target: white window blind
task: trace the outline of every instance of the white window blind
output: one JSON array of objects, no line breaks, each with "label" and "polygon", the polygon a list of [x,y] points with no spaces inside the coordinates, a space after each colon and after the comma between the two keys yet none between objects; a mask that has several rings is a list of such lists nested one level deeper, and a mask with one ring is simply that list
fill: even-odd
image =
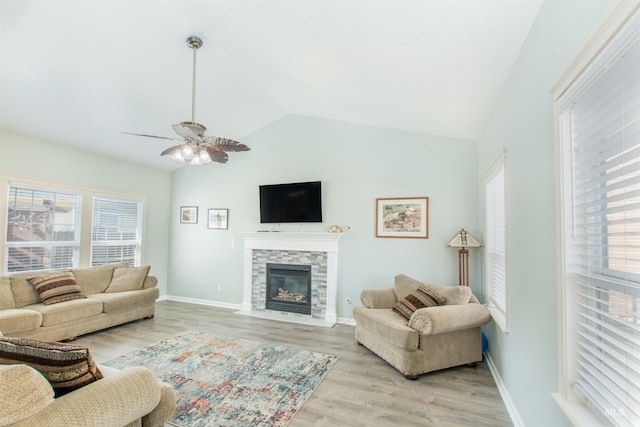
[{"label": "white window blind", "polygon": [[563,171],[567,185],[563,210],[565,214],[565,290],[571,303],[567,308],[569,347],[575,349],[568,357],[574,360],[573,391],[604,423],[616,426],[640,426],[640,111],[640,41],[636,41],[571,104],[561,112],[561,119],[567,130]]},{"label": "white window blind", "polygon": [[143,202],[140,200],[122,199],[102,197],[94,197],[93,202],[92,225],[91,258],[91,265],[94,266],[117,262],[126,262],[133,266],[140,266],[141,252],[142,218]]},{"label": "white window blind", "polygon": [[496,322],[503,330],[507,330],[507,302],[506,295],[507,291],[506,268],[506,214],[505,191],[505,157],[504,152],[494,163],[489,170],[485,183],[486,211],[486,234],[485,243],[486,265],[486,275],[488,287],[488,305]]},{"label": "white window blind", "polygon": [[8,273],[12,272],[74,267],[78,266],[80,241],[79,230],[79,209],[81,197],[77,194],[63,192],[51,191],[10,186],[8,192],[7,228],[4,258],[4,271]]}]

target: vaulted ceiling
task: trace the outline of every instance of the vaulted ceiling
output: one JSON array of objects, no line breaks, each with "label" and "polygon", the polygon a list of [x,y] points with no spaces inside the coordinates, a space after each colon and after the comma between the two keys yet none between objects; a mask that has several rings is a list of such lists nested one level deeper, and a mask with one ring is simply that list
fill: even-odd
[{"label": "vaulted ceiling", "polygon": [[171,142],[130,136],[120,132],[124,131],[174,137],[171,125],[191,118],[192,52],[184,41],[193,33],[205,41],[197,56],[196,120],[209,128],[206,134],[238,139],[286,115],[299,114],[446,136],[473,139],[479,135],[540,9],[542,0],[377,0],[257,0],[249,1],[139,0],[135,1],[83,0],[34,1],[30,0],[0,0],[0,126],[12,131],[168,170],[180,165],[158,155]]}]

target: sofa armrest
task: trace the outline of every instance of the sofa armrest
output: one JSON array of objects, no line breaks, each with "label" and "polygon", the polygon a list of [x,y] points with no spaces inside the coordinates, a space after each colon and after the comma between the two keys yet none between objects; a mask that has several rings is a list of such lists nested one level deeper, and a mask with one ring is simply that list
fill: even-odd
[{"label": "sofa armrest", "polygon": [[157,277],[150,275],[148,275],[144,280],[142,289],[147,289],[156,287],[158,282]]},{"label": "sofa armrest", "polygon": [[51,426],[113,426],[117,425],[124,426],[152,412],[159,402],[161,397],[160,384],[152,372],[143,367],[132,367],[94,382],[58,398],[50,405],[36,414],[14,425],[17,426],[32,426],[36,425]]},{"label": "sofa armrest", "polygon": [[408,326],[426,335],[433,335],[451,332],[481,326],[490,322],[491,316],[488,308],[482,305],[474,303],[459,305],[450,305],[422,308],[415,311],[409,321]]},{"label": "sofa armrest", "polygon": [[366,289],[361,292],[361,300],[362,304],[368,308],[377,309],[388,309],[393,307],[397,301],[397,299],[394,290],[391,288],[384,288],[382,289]]}]

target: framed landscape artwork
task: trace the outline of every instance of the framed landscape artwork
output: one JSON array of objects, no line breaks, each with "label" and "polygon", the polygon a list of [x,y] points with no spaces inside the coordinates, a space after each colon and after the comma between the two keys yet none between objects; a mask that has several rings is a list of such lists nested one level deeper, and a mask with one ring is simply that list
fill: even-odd
[{"label": "framed landscape artwork", "polygon": [[208,229],[228,229],[228,209],[208,209]]},{"label": "framed landscape artwork", "polygon": [[180,209],[180,223],[191,224],[196,224],[198,220],[198,208],[194,206],[182,206]]},{"label": "framed landscape artwork", "polygon": [[410,198],[376,198],[376,237],[403,238],[428,238],[428,197],[414,197]]}]

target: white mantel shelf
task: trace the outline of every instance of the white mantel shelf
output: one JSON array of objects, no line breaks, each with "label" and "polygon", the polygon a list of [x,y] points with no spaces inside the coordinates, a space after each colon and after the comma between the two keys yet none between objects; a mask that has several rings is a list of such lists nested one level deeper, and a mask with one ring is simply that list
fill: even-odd
[{"label": "white mantel shelf", "polygon": [[238,236],[244,238],[244,249],[281,250],[315,251],[320,252],[338,252],[338,241],[342,237],[343,233],[311,232],[248,232],[244,233],[238,233]]},{"label": "white mantel shelf", "polygon": [[337,318],[337,289],[338,243],[343,234],[339,233],[317,232],[244,232],[236,234],[244,239],[244,277],[242,314],[273,318],[283,317],[279,320],[294,321],[299,318],[301,323],[308,323],[318,319],[305,319],[297,315],[288,315],[275,312],[260,312],[252,311],[252,303],[251,298],[252,292],[253,250],[297,251],[322,252],[327,252],[327,307],[324,321],[320,322],[322,326],[334,326]]}]

